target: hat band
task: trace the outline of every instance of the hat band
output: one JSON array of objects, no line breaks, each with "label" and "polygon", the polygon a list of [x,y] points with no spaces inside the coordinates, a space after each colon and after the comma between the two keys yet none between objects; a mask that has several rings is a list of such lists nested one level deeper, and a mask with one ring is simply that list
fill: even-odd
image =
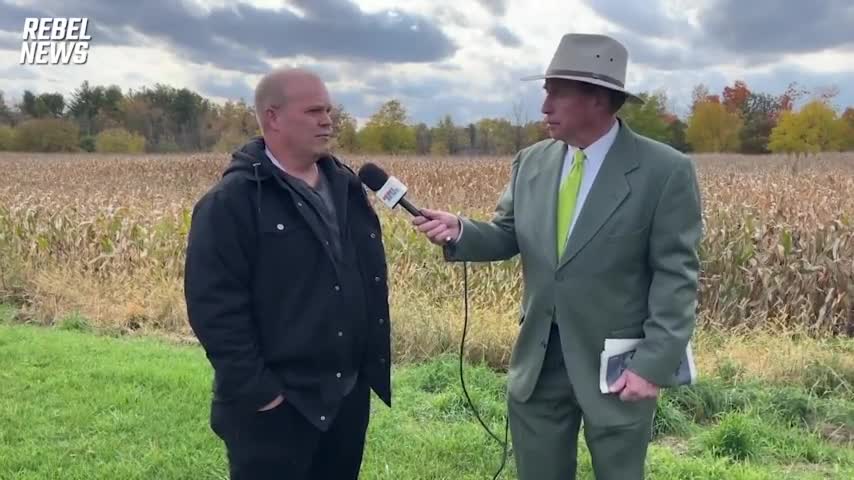
[{"label": "hat band", "polygon": [[589,78],[595,79],[611,83],[622,88],[624,87],[624,83],[612,77],[605,75],[591,72],[559,69],[548,70],[547,75],[554,75],[571,76]]}]

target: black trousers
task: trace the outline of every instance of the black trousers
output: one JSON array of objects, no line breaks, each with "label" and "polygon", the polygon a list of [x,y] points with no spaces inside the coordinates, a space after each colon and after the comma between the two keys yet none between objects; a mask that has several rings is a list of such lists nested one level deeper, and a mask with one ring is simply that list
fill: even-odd
[{"label": "black trousers", "polygon": [[370,389],[366,382],[360,380],[344,400],[339,413],[328,431],[322,432],[307,421],[304,416],[285,400],[280,406],[268,411],[236,414],[227,407],[214,405],[211,410],[211,429],[225,442],[231,480],[296,480],[357,479],[360,471],[370,411]]}]

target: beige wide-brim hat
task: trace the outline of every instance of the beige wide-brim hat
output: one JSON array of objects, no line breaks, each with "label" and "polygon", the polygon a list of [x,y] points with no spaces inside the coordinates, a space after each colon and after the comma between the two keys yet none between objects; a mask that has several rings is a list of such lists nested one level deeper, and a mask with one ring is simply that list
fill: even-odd
[{"label": "beige wide-brim hat", "polygon": [[625,89],[625,85],[628,57],[628,51],[620,42],[606,35],[594,34],[565,34],[562,39],[547,69],[545,74],[523,77],[522,80],[532,80],[552,78],[559,78],[573,80],[597,85],[627,94],[628,100],[637,103],[644,103],[641,98]]}]

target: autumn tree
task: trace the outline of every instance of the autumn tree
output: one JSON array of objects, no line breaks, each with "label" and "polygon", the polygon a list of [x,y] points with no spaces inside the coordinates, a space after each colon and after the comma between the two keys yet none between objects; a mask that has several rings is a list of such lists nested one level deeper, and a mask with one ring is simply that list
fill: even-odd
[{"label": "autumn tree", "polygon": [[102,129],[121,125],[121,106],[124,96],[118,86],[105,87],[101,86],[92,87],[85,80],[71,95],[68,105],[68,115],[77,122],[83,135],[94,135]]},{"label": "autumn tree", "polygon": [[630,102],[626,102],[620,111],[620,116],[628,125],[631,129],[640,134],[668,144],[671,140],[671,136],[668,124],[666,120],[667,116],[666,107],[666,97],[663,90],[652,94],[649,94],[644,92],[637,95],[645,101],[641,104]]},{"label": "autumn tree", "polygon": [[737,79],[732,87],[726,86],[723,90],[722,95],[723,99],[722,103],[729,112],[742,112],[747,101],[751,93],[744,81]]},{"label": "autumn tree", "polygon": [[668,126],[668,135],[670,139],[669,142],[672,147],[683,152],[687,152],[691,150],[690,144],[688,142],[686,136],[687,124],[677,117],[674,116],[671,123]]},{"label": "autumn tree", "polygon": [[695,86],[692,90],[691,99],[692,97],[691,109],[692,113],[698,105],[708,101],[710,96],[710,92],[707,86],[701,83]]},{"label": "autumn tree", "polygon": [[63,95],[59,93],[45,93],[37,95],[26,89],[19,107],[22,113],[31,118],[61,118],[65,110],[65,100]]},{"label": "autumn tree", "polygon": [[122,128],[113,128],[100,131],[96,137],[96,146],[95,151],[105,153],[141,153],[145,151],[145,138],[138,134],[130,132]]},{"label": "autumn tree", "polygon": [[514,153],[515,146],[514,129],[509,120],[502,118],[484,118],[477,122],[476,127],[476,143],[472,146],[480,153],[491,155],[504,155]]},{"label": "autumn tree", "polygon": [[452,155],[458,152],[459,146],[457,131],[452,119],[450,115],[446,115],[438,122],[437,126],[431,130],[430,139],[431,146],[429,151],[434,155]]},{"label": "autumn tree", "polygon": [[25,121],[16,127],[14,150],[45,152],[73,152],[79,150],[79,128],[77,124],[65,119],[44,118],[42,119],[33,119]]},{"label": "autumn tree", "polygon": [[818,100],[808,102],[799,112],[786,111],[782,113],[777,125],[770,134],[769,148],[772,152],[803,153],[811,153],[842,150],[846,143],[846,122],[841,118],[837,118],[836,112],[825,102]]},{"label": "autumn tree", "polygon": [[0,125],[9,124],[13,124],[13,115],[11,111],[5,101],[3,91],[0,90]]},{"label": "autumn tree", "polygon": [[793,110],[796,102],[809,93],[807,90],[801,87],[795,82],[791,82],[787,87],[783,94],[779,95],[779,111],[780,113]]},{"label": "autumn tree", "polygon": [[413,153],[416,148],[416,140],[415,131],[407,122],[407,113],[401,102],[395,99],[384,103],[380,108],[369,120],[358,136],[360,150],[367,153],[390,153],[394,154],[407,153]]},{"label": "autumn tree", "polygon": [[541,121],[530,121],[523,126],[525,141],[524,145],[531,145],[549,138],[549,134],[545,122]]},{"label": "autumn tree", "polygon": [[202,140],[203,145],[213,145],[212,150],[218,152],[230,152],[242,145],[250,138],[261,133],[255,115],[254,108],[241,99],[237,102],[227,101],[223,106],[215,106],[204,114],[206,128]]},{"label": "autumn tree", "polygon": [[686,130],[686,139],[695,152],[732,152],[738,149],[740,140],[739,135],[742,125],[742,121],[738,113],[728,112],[723,104],[712,99],[708,99],[695,105]]},{"label": "autumn tree", "polygon": [[742,153],[757,154],[768,153],[768,144],[770,133],[776,125],[780,104],[778,99],[766,93],[750,92],[742,107],[742,117],[744,121],[744,125],[741,131],[741,149]]},{"label": "autumn tree", "polygon": [[357,135],[357,122],[344,108],[342,104],[334,106],[331,113],[333,134],[335,137],[336,148],[346,152],[356,152],[358,148]]},{"label": "autumn tree", "polygon": [[845,135],[847,140],[846,145],[846,150],[854,150],[854,107],[847,107],[843,114],[841,118],[842,118],[846,126],[847,126]]}]

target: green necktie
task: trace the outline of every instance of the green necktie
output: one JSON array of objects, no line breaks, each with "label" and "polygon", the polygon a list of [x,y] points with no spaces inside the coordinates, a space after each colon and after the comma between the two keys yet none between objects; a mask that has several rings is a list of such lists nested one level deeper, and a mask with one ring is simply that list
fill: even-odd
[{"label": "green necktie", "polygon": [[557,243],[558,259],[562,256],[566,246],[568,232],[574,215],[575,207],[583,172],[583,162],[585,158],[584,152],[579,148],[575,153],[573,158],[573,162],[569,172],[560,187],[559,193],[557,215]]}]

